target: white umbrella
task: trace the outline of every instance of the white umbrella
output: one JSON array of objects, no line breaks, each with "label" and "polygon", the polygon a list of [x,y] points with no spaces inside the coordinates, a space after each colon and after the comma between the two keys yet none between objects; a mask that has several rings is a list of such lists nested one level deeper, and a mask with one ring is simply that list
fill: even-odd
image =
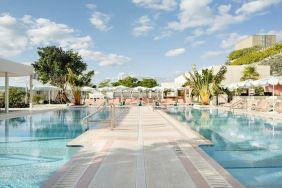
[{"label": "white umbrella", "polygon": [[250,80],[246,80],[238,83],[237,82],[238,88],[248,88],[254,86],[253,83],[255,81],[248,79]]},{"label": "white umbrella", "polygon": [[159,91],[163,90],[163,88],[159,86],[154,86],[156,87],[150,88],[150,90],[155,91]]},{"label": "white umbrella", "polygon": [[112,89],[115,91],[121,92],[121,98],[123,98],[123,91],[127,90],[128,88],[128,87],[121,85],[117,86]]},{"label": "white umbrella", "polygon": [[40,84],[33,86],[33,90],[38,91],[48,91],[48,95],[49,105],[51,102],[51,91],[56,91],[61,90],[61,88],[54,86],[50,84]]},{"label": "white umbrella", "polygon": [[111,87],[105,86],[107,87],[98,88],[99,91],[112,91],[113,89],[113,87]]},{"label": "white umbrella", "polygon": [[148,88],[140,86],[133,88],[133,90],[138,91],[144,91],[148,90]]},{"label": "white umbrella", "polygon": [[81,90],[81,91],[90,92],[94,92],[95,88],[90,88],[92,87],[84,86],[86,87],[82,87]]},{"label": "white umbrella", "polygon": [[256,81],[255,84],[258,86],[263,86],[272,85],[272,92],[273,108],[273,112],[274,110],[275,101],[274,97],[275,93],[274,94],[275,90],[275,85],[279,85],[278,84],[282,85],[282,78],[281,76],[279,77],[270,77],[262,79]]}]

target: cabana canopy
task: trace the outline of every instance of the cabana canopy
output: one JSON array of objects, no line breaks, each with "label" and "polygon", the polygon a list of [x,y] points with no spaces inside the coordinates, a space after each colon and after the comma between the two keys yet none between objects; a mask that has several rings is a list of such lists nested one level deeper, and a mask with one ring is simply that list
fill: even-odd
[{"label": "cabana canopy", "polygon": [[0,59],[0,75],[1,77],[5,77],[5,73],[7,73],[7,76],[10,77],[16,77],[25,76],[29,76],[34,74],[33,69],[31,66],[18,63],[8,60],[1,58]]},{"label": "cabana canopy", "polygon": [[[8,60],[1,58],[0,59],[0,77],[5,77],[5,112],[8,113],[9,111],[9,77],[15,77],[26,76],[30,76],[30,88],[32,88],[32,81],[33,73],[34,75],[33,69],[31,66],[18,63]],[[30,108],[32,108],[32,89],[30,89],[30,99],[29,104],[30,102]]]}]

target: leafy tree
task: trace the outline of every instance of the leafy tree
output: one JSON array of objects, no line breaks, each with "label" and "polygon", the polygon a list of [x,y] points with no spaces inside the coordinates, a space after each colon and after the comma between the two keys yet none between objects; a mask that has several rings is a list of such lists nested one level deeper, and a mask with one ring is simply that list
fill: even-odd
[{"label": "leafy tree", "polygon": [[124,86],[131,88],[138,86],[138,79],[134,77],[129,76],[125,78],[117,81],[117,82],[112,83],[113,86],[117,86],[121,85]]},{"label": "leafy tree", "polygon": [[225,73],[227,72],[227,68],[224,66],[221,67],[219,71],[215,74],[213,73],[213,69],[203,69],[200,71],[197,70],[195,66],[193,66],[193,70],[189,73],[189,77],[186,77],[187,81],[185,85],[191,87],[194,94],[194,95],[199,96],[202,104],[207,105],[210,103],[210,99],[214,96],[218,94],[221,89],[220,86],[221,82],[225,79]]},{"label": "leafy tree", "polygon": [[81,93],[81,88],[85,86],[91,86],[92,77],[94,76],[94,71],[89,71],[89,72],[84,74],[80,74],[78,75],[73,72],[72,69],[68,68],[68,82],[71,86],[72,92],[74,99],[74,104],[76,105],[80,105]]},{"label": "leafy tree", "polygon": [[67,97],[66,92],[68,69],[70,69],[74,74],[78,75],[87,69],[87,64],[83,62],[82,57],[77,53],[72,50],[64,51],[61,47],[51,46],[42,48],[38,48],[39,59],[32,64],[39,78],[44,84],[49,83],[55,86],[62,88],[62,92],[60,92],[58,97],[60,102],[68,102],[69,100]]},{"label": "leafy tree", "polygon": [[242,78],[241,76],[241,81],[247,80],[249,79],[254,80],[258,80],[260,77],[259,73],[257,71],[255,66],[248,66],[244,68]]},{"label": "leafy tree", "polygon": [[137,83],[139,87],[140,86],[148,88],[152,88],[156,86],[158,86],[158,84],[156,80],[152,78],[145,78],[143,79]]},{"label": "leafy tree", "polygon": [[98,85],[98,88],[109,87],[111,85],[111,81],[112,80],[109,79],[101,81]]}]

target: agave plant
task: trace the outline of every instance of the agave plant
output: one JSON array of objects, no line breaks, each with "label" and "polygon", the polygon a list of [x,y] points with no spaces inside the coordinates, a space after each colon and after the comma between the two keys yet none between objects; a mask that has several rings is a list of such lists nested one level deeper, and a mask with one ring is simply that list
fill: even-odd
[{"label": "agave plant", "polygon": [[189,77],[186,77],[187,81],[185,85],[190,86],[193,90],[194,95],[199,96],[202,104],[204,105],[208,105],[209,104],[212,97],[217,95],[220,93],[221,89],[220,84],[225,78],[224,76],[227,70],[226,66],[222,66],[219,71],[215,74],[213,73],[213,69],[203,69],[200,71],[197,70],[195,65],[194,67],[193,65],[192,72],[189,73]]},{"label": "agave plant", "polygon": [[80,74],[78,75],[74,73],[71,69],[68,69],[68,76],[67,74],[68,79],[68,83],[70,84],[72,92],[74,99],[74,103],[75,105],[79,105],[80,104],[81,94],[81,88],[85,86],[89,86],[91,83],[92,78],[94,75],[94,71],[89,71],[88,73],[84,74]]}]

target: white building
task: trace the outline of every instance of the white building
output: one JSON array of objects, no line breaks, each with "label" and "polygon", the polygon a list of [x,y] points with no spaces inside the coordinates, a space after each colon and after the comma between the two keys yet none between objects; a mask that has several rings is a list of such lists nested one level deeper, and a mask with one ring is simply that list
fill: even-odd
[{"label": "white building", "polygon": [[[232,83],[239,82],[242,76],[243,76],[243,72],[246,66],[250,66],[248,65],[243,65],[239,66],[226,66],[227,68],[227,72],[225,76],[225,80],[221,83],[224,85]],[[265,78],[270,76],[270,66],[262,65],[258,65],[257,64],[256,69],[260,76],[260,78]],[[186,81],[185,75],[187,77],[189,77],[189,76],[188,72],[187,72],[175,78],[174,81],[177,85],[183,85]],[[209,69],[213,69],[215,74],[216,73],[217,73],[222,65],[217,65],[213,66],[207,67]]]}]

